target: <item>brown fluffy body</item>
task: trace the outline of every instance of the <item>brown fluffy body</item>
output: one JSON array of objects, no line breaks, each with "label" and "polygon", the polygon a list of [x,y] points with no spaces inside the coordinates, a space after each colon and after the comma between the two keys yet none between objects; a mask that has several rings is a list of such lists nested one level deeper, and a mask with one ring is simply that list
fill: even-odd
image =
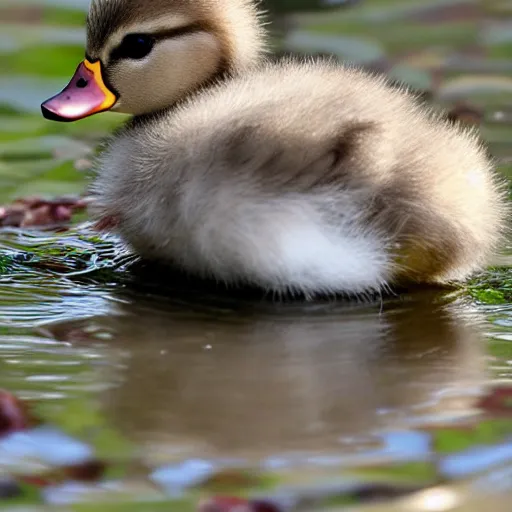
[{"label": "brown fluffy body", "polygon": [[[249,0],[96,0],[88,18],[88,54],[103,61],[109,82],[121,93],[118,109],[136,116],[109,141],[98,162],[97,175],[92,187],[96,201],[92,211],[98,218],[116,217],[121,235],[140,256],[177,266],[191,273],[231,283],[247,283],[277,292],[298,291],[310,297],[320,293],[364,293],[397,284],[442,283],[463,279],[488,262],[503,236],[506,205],[504,194],[486,152],[475,132],[449,123],[420,104],[408,92],[389,85],[384,78],[330,61],[298,62],[287,60],[269,64],[262,56],[264,36],[255,6]],[[202,33],[163,45],[143,63],[109,62],[109,51],[128,33],[153,26],[158,30],[162,24],[201,23]]]}]

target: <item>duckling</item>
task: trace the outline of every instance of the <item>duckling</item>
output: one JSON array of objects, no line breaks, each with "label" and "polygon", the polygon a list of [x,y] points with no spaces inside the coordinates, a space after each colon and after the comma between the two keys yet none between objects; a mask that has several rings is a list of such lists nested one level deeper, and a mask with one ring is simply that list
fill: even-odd
[{"label": "duckling", "polygon": [[110,139],[100,156],[91,189],[95,199],[90,214],[115,226],[121,237],[141,258],[170,265],[190,274],[235,285],[250,285],[277,293],[299,293],[309,298],[324,294],[363,294],[411,284],[444,284],[464,278],[487,263],[497,247],[503,231],[506,206],[503,190],[477,134],[434,113],[404,88],[393,87],[384,77],[326,59],[269,61],[265,56],[266,36],[257,6],[252,0],[93,0],[88,14],[86,58],[64,91],[42,104],[43,115],[51,120],[70,121],[110,109],[134,116]]}]

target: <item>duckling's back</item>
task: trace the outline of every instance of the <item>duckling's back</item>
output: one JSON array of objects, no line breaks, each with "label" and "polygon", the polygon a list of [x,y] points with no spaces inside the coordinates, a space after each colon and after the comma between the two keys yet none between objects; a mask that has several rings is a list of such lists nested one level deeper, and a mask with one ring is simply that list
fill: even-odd
[{"label": "duckling's back", "polygon": [[122,236],[142,255],[176,264],[192,272],[230,282],[246,282],[277,291],[301,291],[307,295],[329,292],[362,293],[396,283],[439,282],[463,278],[486,262],[499,241],[506,204],[490,163],[475,134],[448,123],[419,105],[410,95],[388,85],[384,79],[330,62],[297,63],[289,61],[258,67],[208,88],[162,115],[136,120],[113,139],[102,158],[94,187],[100,206],[99,215],[116,215]]}]

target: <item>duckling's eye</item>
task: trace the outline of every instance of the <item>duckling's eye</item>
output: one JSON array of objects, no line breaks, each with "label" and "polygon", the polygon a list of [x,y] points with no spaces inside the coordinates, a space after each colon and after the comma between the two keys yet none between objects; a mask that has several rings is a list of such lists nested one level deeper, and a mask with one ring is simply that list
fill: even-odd
[{"label": "duckling's eye", "polygon": [[120,45],[114,49],[110,58],[115,60],[124,58],[135,59],[141,59],[147,56],[151,51],[155,42],[154,38],[148,35],[142,34],[130,34],[124,37]]}]

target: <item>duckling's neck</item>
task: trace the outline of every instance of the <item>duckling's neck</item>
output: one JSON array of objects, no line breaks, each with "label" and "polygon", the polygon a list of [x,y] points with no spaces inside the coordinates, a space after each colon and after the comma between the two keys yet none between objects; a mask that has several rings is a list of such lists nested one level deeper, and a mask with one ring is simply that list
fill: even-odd
[{"label": "duckling's neck", "polygon": [[[244,70],[250,66],[245,66],[244,69],[239,69],[231,63],[226,58],[222,58],[215,72],[205,80],[188,89],[185,94],[176,99],[173,103],[158,110],[141,114],[135,115],[130,118],[125,126],[128,128],[135,128],[153,122],[163,116],[169,115],[174,110],[185,101],[189,100],[207,89],[232,78],[236,75],[244,72]],[[264,60],[263,54],[259,55],[252,60],[251,66],[255,66]]]},{"label": "duckling's neck", "polygon": [[215,73],[206,80],[198,84],[194,87],[188,90],[187,93],[180,97],[174,103],[155,111],[132,116],[128,121],[126,126],[129,128],[133,128],[153,122],[161,117],[168,115],[182,103],[192,98],[196,95],[212,86],[228,79],[233,75],[232,69],[227,65],[222,65]]}]

